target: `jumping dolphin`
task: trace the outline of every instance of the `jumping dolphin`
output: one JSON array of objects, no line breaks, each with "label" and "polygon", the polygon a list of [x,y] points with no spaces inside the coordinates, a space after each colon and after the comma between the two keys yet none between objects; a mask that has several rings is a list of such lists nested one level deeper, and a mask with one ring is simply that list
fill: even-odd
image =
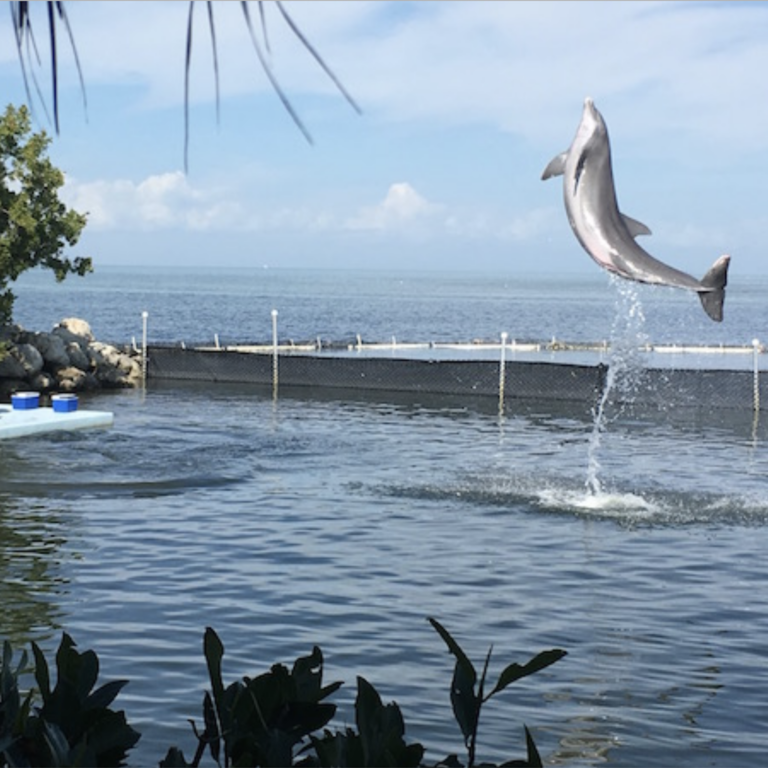
[{"label": "jumping dolphin", "polygon": [[645,225],[621,213],[618,208],[612,170],[609,138],[604,119],[590,98],[586,98],[581,121],[570,148],[550,161],[542,175],[542,180],[563,174],[565,207],[571,227],[581,245],[600,266],[625,278],[639,282],[683,288],[697,292],[706,313],[713,320],[721,322],[730,255],[722,255],[700,281],[654,258],[636,243],[634,237],[651,232]]}]

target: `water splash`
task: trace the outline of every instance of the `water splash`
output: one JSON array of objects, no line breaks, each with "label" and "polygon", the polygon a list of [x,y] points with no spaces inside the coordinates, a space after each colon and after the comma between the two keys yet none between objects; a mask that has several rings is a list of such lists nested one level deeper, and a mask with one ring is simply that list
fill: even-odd
[{"label": "water splash", "polygon": [[621,402],[629,402],[641,379],[643,371],[641,350],[648,340],[644,331],[645,317],[635,283],[610,275],[610,283],[616,290],[615,315],[611,331],[609,355],[605,385],[599,402],[593,411],[593,427],[588,446],[587,476],[585,483],[588,494],[596,497],[604,492],[599,476],[601,465],[598,457],[602,435],[608,424],[607,408],[616,398]]}]

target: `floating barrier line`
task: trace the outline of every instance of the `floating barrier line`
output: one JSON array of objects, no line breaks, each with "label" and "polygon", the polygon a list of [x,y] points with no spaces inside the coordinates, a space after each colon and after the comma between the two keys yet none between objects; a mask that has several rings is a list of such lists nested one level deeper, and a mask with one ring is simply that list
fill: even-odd
[{"label": "floating barrier line", "polygon": [[[526,352],[564,352],[583,351],[606,352],[610,350],[610,345],[606,343],[559,342],[520,342],[514,341],[505,343],[476,341],[472,342],[376,342],[365,343],[361,340],[347,344],[337,344],[318,341],[303,343],[292,342],[264,344],[194,345],[196,349],[207,351],[214,350],[234,351],[254,353],[337,351],[341,350],[352,351],[408,350],[431,349],[462,350],[500,350],[502,346],[506,350]],[[647,344],[639,347],[641,352],[667,354],[766,354],[765,345],[711,345]]]}]

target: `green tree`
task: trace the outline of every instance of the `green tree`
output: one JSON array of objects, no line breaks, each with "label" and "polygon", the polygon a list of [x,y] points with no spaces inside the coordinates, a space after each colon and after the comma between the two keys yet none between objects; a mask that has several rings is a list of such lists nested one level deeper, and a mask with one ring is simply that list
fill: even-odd
[{"label": "green tree", "polygon": [[66,207],[57,195],[64,182],[64,174],[51,163],[46,154],[50,140],[44,131],[32,134],[29,111],[24,105],[17,109],[10,104],[0,118],[0,324],[11,322],[15,296],[9,285],[27,270],[38,267],[52,270],[58,282],[64,280],[68,274],[75,273],[82,276],[92,271],[91,258],[77,258],[71,260],[63,255],[65,246],[75,246],[86,223],[86,216]]}]

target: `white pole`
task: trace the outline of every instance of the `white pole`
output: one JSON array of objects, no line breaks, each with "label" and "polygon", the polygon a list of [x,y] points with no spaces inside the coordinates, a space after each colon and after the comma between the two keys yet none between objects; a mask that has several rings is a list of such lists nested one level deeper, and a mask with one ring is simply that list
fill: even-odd
[{"label": "white pole", "polygon": [[501,332],[501,339],[500,365],[499,372],[499,413],[502,415],[504,406],[505,369],[505,358],[506,344],[508,335],[507,332]]},{"label": "white pole", "polygon": [[271,313],[272,319],[273,351],[273,396],[276,398],[278,386],[278,345],[277,322],[278,311],[274,308]]},{"label": "white pole", "polygon": [[760,408],[759,373],[759,362],[760,342],[756,337],[752,342],[753,346],[753,407],[755,412],[758,412]]},{"label": "white pole", "polygon": [[142,354],[141,358],[142,374],[142,380],[143,386],[146,386],[147,370],[147,338],[148,312],[143,310],[142,315]]}]

